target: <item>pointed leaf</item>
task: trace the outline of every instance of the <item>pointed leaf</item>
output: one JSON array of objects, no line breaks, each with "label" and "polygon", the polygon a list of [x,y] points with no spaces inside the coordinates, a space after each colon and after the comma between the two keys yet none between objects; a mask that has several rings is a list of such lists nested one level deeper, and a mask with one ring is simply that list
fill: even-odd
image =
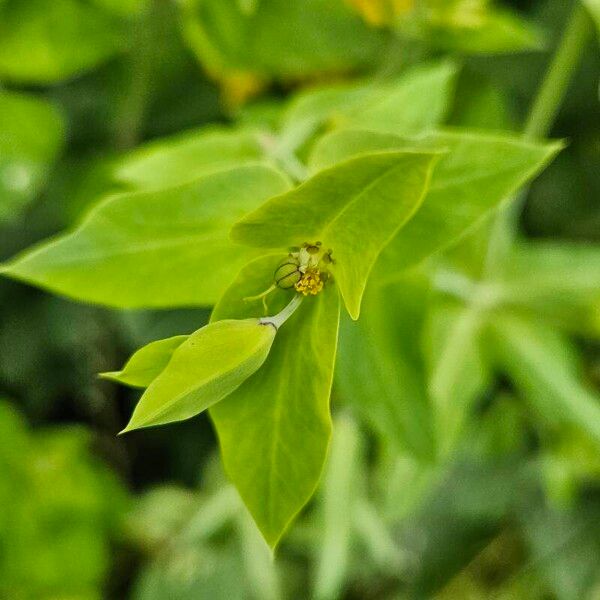
[{"label": "pointed leaf", "polygon": [[416,134],[433,128],[442,123],[449,107],[458,70],[454,63],[447,61],[438,64],[422,65],[408,71],[396,82],[386,84],[370,96],[333,119],[335,125],[357,129],[365,129],[400,135]]},{"label": "pointed leaf", "polygon": [[187,335],[179,335],[174,337],[158,340],[150,343],[136,351],[127,362],[121,371],[107,372],[99,374],[102,378],[110,380],[130,386],[143,388],[148,387],[157,376],[164,370],[171,358],[173,353],[188,337]]},{"label": "pointed leaf", "polygon": [[223,320],[212,323],[195,332],[175,350],[166,367],[150,385],[141,398],[125,431],[187,419],[198,414],[227,396],[262,365],[268,354],[275,337],[276,328],[269,324],[263,324],[257,319]]},{"label": "pointed leaf", "polygon": [[403,270],[420,262],[434,253],[446,248],[469,230],[482,222],[490,212],[542,169],[562,148],[562,144],[557,142],[544,144],[527,142],[513,136],[482,134],[458,130],[451,132],[436,132],[411,140],[365,131],[342,131],[325,136],[312,153],[311,164],[313,169],[324,168],[354,156],[358,158],[362,152],[373,153],[376,149],[389,151],[410,147],[421,150],[434,148],[447,150],[435,168],[426,198],[421,209],[394,238],[381,255],[376,268],[378,276],[388,279],[397,277]]},{"label": "pointed leaf", "polygon": [[381,251],[394,235],[414,214],[417,210],[426,191],[436,155],[431,153],[384,152],[364,155],[320,172],[296,189],[272,199],[237,223],[231,231],[234,240],[254,246],[272,248],[282,248],[321,241],[325,248],[332,248],[335,263],[331,268],[349,313],[354,319],[358,318],[361,300],[369,273]]},{"label": "pointed leaf", "polygon": [[95,207],[76,230],[24,253],[0,269],[1,273],[76,299],[119,307],[154,307],[213,304],[242,266],[259,253],[231,242],[228,231],[235,221],[270,197],[288,189],[288,182],[278,171],[262,166],[245,166],[208,175],[186,185],[161,191],[125,194],[107,198]]},{"label": "pointed leaf", "polygon": [[[297,311],[280,329],[269,356],[262,368],[228,397],[209,411],[217,431],[226,472],[234,483],[267,542],[274,547],[292,520],[313,494],[321,474],[327,451],[331,430],[329,401],[335,356],[339,313],[338,295],[335,286],[327,286],[318,296],[306,299]],[[256,313],[257,306],[240,299],[260,293],[272,276],[273,260],[264,258],[249,264],[215,309],[214,318],[242,317]]]},{"label": "pointed leaf", "polygon": [[450,106],[457,68],[453,63],[446,61],[441,63],[422,64],[406,70],[395,80],[375,83],[371,81],[357,84],[339,84],[303,91],[293,98],[283,116],[280,138],[283,146],[293,150],[302,144],[325,124],[331,127],[359,127],[381,130],[399,135],[417,134],[441,125]]}]

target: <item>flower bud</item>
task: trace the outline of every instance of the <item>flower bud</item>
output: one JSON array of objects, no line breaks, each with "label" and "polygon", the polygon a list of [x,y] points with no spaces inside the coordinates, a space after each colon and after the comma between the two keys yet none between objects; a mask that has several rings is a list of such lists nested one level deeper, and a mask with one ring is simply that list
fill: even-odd
[{"label": "flower bud", "polygon": [[274,276],[275,284],[282,289],[291,289],[299,282],[302,276],[299,266],[299,262],[290,256],[275,270]]}]

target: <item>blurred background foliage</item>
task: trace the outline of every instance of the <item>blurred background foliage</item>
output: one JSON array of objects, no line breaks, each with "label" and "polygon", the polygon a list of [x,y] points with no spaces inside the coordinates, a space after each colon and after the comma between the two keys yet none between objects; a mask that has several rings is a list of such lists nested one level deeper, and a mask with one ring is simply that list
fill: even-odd
[{"label": "blurred background foliage", "polygon": [[[600,598],[600,114],[598,110],[599,52],[591,39],[551,134],[568,140],[568,147],[528,191],[518,225],[518,243],[493,266],[484,260],[491,226],[482,226],[447,253],[369,293],[360,322],[344,322],[334,392],[335,434],[320,492],[286,537],[274,563],[234,491],[220,471],[212,430],[206,417],[117,439],[135,399],[133,394],[96,379],[96,373],[113,369],[143,343],[198,328],[209,317],[206,310],[116,311],[76,304],[5,279],[0,283],[0,597],[12,600],[122,598],[145,600],[318,598],[565,599]],[[268,125],[310,117],[316,105],[287,99],[299,90],[369,78],[383,80],[431,57],[452,57],[461,67],[451,98],[440,110],[447,124],[518,132],[574,3],[531,0],[493,3],[481,0],[0,0],[0,260],[74,223],[99,196],[135,185],[136,169],[162,177],[184,172],[197,156],[192,129],[208,124]],[[303,153],[292,126],[284,130]]]}]

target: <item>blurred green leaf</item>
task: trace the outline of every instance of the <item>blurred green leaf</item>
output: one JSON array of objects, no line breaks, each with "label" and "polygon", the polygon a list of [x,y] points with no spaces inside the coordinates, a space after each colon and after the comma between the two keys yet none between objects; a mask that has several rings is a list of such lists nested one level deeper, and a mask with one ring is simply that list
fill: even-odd
[{"label": "blurred green leaf", "polygon": [[[261,369],[227,398],[212,408],[210,412],[218,434],[224,466],[269,545],[274,548],[292,520],[313,494],[323,469],[331,432],[329,402],[338,332],[339,300],[335,287],[329,286],[315,298],[307,298],[296,312],[280,329],[267,360]],[[272,273],[273,259],[259,259],[243,270],[237,280],[215,308],[213,320],[249,317],[257,308],[239,299],[260,293]]]},{"label": "blurred green leaf", "polygon": [[500,283],[501,291],[507,303],[520,308],[525,308],[533,314],[548,317],[559,325],[572,331],[590,336],[598,336],[600,332],[600,247],[591,244],[560,242],[527,241],[520,244],[513,250]]},{"label": "blurred green leaf", "polygon": [[335,379],[336,389],[342,400],[350,405],[363,420],[371,425],[389,448],[396,453],[407,452],[421,459],[431,459],[434,455],[431,417],[425,385],[425,375],[420,352],[420,337],[427,303],[428,289],[422,278],[406,279],[393,286],[368,286],[364,310],[359,322],[342,319]]},{"label": "blurred green leaf", "polygon": [[436,155],[429,153],[388,152],[361,156],[320,172],[297,188],[270,200],[234,225],[231,239],[254,246],[270,248],[283,248],[321,241],[324,248],[332,249],[333,264],[331,268],[349,313],[355,319],[359,317],[361,299],[372,267],[381,251],[394,235],[416,212],[427,189]]},{"label": "blurred green leaf", "polygon": [[4,433],[0,440],[0,499],[3,508],[0,520],[0,537],[2,544],[0,555],[0,597],[9,598],[99,598],[108,573],[111,553],[109,539],[115,538],[120,516],[127,506],[127,495],[112,473],[89,452],[89,435],[79,428],[55,427],[41,432],[28,432],[21,419],[5,402],[0,407],[0,430]]},{"label": "blurred green leaf", "polygon": [[267,357],[277,330],[273,325],[261,323],[258,318],[239,320],[228,319],[213,322],[192,334],[175,349],[165,368],[149,386],[140,399],[127,426],[121,433],[141,428],[184,420],[196,415],[225,398],[261,367]]},{"label": "blurred green leaf", "polygon": [[594,20],[599,30],[600,30],[600,0],[582,0],[585,6],[586,6]]},{"label": "blurred green leaf", "polygon": [[107,10],[126,17],[138,14],[144,7],[148,3],[154,0],[92,0],[92,2],[98,6]]},{"label": "blurred green leaf", "polygon": [[186,305],[212,305],[243,265],[259,253],[229,241],[229,229],[234,222],[267,199],[288,189],[288,182],[278,171],[262,166],[245,166],[207,175],[186,185],[161,191],[124,194],[107,198],[94,207],[78,228],[19,256],[0,270],[4,274],[76,299],[120,307],[156,307]]},{"label": "blurred green leaf", "polygon": [[219,76],[237,72],[249,72],[268,77],[285,78],[305,78],[311,74],[335,71],[346,71],[373,63],[386,38],[382,33],[369,28],[340,0],[306,0],[300,4],[283,0],[265,0],[258,3],[253,11],[243,10],[238,0],[187,0],[185,7],[184,31],[189,44],[206,68]]},{"label": "blurred green leaf", "polygon": [[124,41],[122,24],[108,13],[80,0],[8,0],[0,9],[0,77],[17,83],[34,84],[50,84],[76,75],[97,65],[121,50]]},{"label": "blurred green leaf", "polygon": [[264,153],[261,147],[258,131],[244,129],[240,130],[211,127],[206,129],[185,133],[172,138],[157,140],[145,146],[139,147],[119,161],[115,167],[114,176],[117,181],[133,186],[137,189],[152,190],[170,187],[190,182],[212,172],[238,167],[246,163],[257,162],[264,158]]},{"label": "blurred green leaf", "polygon": [[538,27],[522,18],[519,14],[505,9],[492,8],[481,12],[471,20],[463,23],[451,23],[436,22],[430,24],[425,34],[427,41],[436,48],[468,54],[497,54],[538,50],[542,50],[544,46],[544,38]]},{"label": "blurred green leaf", "polygon": [[598,527],[598,516],[600,507],[596,498],[585,499],[576,510],[546,506],[532,498],[523,506],[520,516],[527,545],[531,552],[531,568],[543,577],[550,592],[559,600],[579,600],[583,598],[596,598],[600,584],[600,531]]},{"label": "blurred green leaf", "polygon": [[323,483],[322,501],[319,507],[320,511],[321,530],[314,585],[314,598],[321,600],[340,598],[348,575],[350,553],[352,545],[352,530],[353,518],[357,503],[362,451],[360,437],[357,426],[349,416],[343,416],[335,420],[334,433]]},{"label": "blurred green leaf", "polygon": [[372,128],[399,135],[417,134],[440,125],[449,110],[457,68],[452,62],[447,61],[439,63],[427,63],[409,68],[394,80],[388,81],[339,84],[335,86],[319,87],[302,91],[292,99],[282,116],[281,125],[281,142],[284,147],[295,149],[322,127],[357,127]]},{"label": "blurred green leaf", "polygon": [[413,135],[427,131],[442,123],[449,108],[454,89],[454,84],[458,69],[455,63],[448,61],[419,66],[407,71],[395,82],[379,85],[365,100],[333,114],[332,122],[335,126],[356,129],[363,129],[399,135]]},{"label": "blurred green leaf", "polygon": [[32,95],[3,91],[0,94],[0,223],[13,218],[30,201],[34,198],[44,184],[50,168],[62,148],[64,135],[64,126],[61,114],[49,103]]},{"label": "blurred green leaf", "polygon": [[436,439],[439,452],[446,455],[455,448],[475,402],[485,388],[487,380],[486,366],[482,357],[480,334],[485,317],[476,307],[464,306],[445,303],[430,309],[425,330],[429,369],[429,390],[434,418]]},{"label": "blurred green leaf", "polygon": [[569,423],[588,433],[596,442],[600,444],[600,397],[587,388],[582,382],[575,352],[567,338],[532,319],[527,320],[507,314],[496,314],[488,325],[493,345],[492,351],[501,368],[507,372],[541,416],[553,424]]}]

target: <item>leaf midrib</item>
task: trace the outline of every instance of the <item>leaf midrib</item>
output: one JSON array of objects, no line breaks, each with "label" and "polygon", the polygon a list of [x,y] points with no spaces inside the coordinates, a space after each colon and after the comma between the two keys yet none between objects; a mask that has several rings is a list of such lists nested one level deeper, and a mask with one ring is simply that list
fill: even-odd
[{"label": "leaf midrib", "polygon": [[[366,194],[379,184],[381,180],[387,177],[397,169],[400,169],[403,165],[395,163],[386,169],[364,187],[359,192],[352,196],[350,200],[341,207],[340,211],[336,213],[330,221],[322,228],[320,232],[314,234],[317,238],[326,239],[327,233],[333,229],[335,225],[351,207],[358,203],[365,194]],[[416,153],[421,156],[427,156],[427,153]],[[407,155],[403,153],[398,158],[403,158]]]}]

